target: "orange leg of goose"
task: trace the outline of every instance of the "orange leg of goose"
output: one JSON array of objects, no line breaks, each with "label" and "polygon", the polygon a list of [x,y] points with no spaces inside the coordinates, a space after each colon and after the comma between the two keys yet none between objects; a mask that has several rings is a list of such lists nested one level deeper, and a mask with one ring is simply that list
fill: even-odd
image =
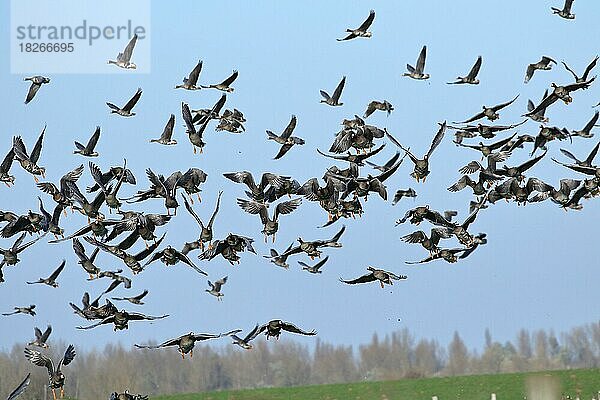
[{"label": "orange leg of goose", "polygon": [[182,350],[180,353],[182,357],[182,359],[185,359],[185,356]]},{"label": "orange leg of goose", "polygon": [[193,144],[193,153],[196,154],[197,154],[197,151],[195,146]]},{"label": "orange leg of goose", "polygon": [[193,350],[190,350],[190,358],[193,358]]},{"label": "orange leg of goose", "polygon": [[60,392],[60,398],[63,398],[64,396],[64,387],[61,387]]},{"label": "orange leg of goose", "polygon": [[384,288],[384,284],[381,280],[380,282],[380,285],[382,289]]},{"label": "orange leg of goose", "polygon": [[202,200],[199,193],[197,194],[198,202],[201,203],[202,201]]},{"label": "orange leg of goose", "polygon": [[52,388],[53,399],[56,400],[56,395],[55,390],[56,389]]}]

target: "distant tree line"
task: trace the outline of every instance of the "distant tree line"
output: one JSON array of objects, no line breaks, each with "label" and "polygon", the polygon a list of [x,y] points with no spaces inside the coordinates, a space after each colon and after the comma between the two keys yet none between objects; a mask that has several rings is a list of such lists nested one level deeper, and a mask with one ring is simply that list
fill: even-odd
[{"label": "distant tree line", "polygon": [[[215,390],[351,382],[365,380],[384,380],[438,376],[600,367],[600,322],[575,328],[558,336],[544,330],[529,332],[521,329],[513,342],[500,343],[493,340],[489,330],[485,330],[485,347],[479,351],[469,350],[457,331],[446,348],[436,341],[424,339],[418,340],[406,329],[381,337],[373,335],[370,343],[359,346],[356,352],[351,346],[329,344],[317,339],[313,349],[290,340],[272,341],[257,339],[253,350],[245,351],[235,346],[196,346],[193,358],[184,361],[174,348],[158,350],[126,349],[119,345],[108,345],[101,351],[79,351],[75,361],[63,369],[67,378],[66,393],[71,397],[82,399],[107,399],[112,391],[128,389],[134,393],[157,394],[210,391]],[[32,372],[31,385],[20,399],[44,399],[44,386],[47,382],[46,369],[30,365],[23,355],[24,345],[15,345],[11,352],[0,352],[0,396],[7,396],[28,371]],[[67,345],[63,343],[52,342],[50,353],[58,361]]]}]

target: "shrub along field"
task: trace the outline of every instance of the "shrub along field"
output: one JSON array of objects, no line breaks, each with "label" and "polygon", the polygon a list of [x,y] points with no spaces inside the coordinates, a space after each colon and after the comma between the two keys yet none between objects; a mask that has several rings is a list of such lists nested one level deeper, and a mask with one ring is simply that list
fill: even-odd
[{"label": "shrub along field", "polygon": [[[322,385],[298,387],[243,390],[237,391],[224,391],[154,397],[161,400],[275,400],[283,399],[290,400],[345,400],[349,399],[366,400],[429,400],[435,395],[440,400],[452,399],[469,400],[489,400],[491,393],[495,393],[498,400],[520,400],[526,397],[530,400],[547,400],[539,391],[547,389],[548,382],[554,381],[556,389],[555,398],[559,400],[562,394],[569,395],[574,399],[579,395],[582,400],[589,400],[600,391],[600,369],[578,369],[546,372],[481,375],[401,380],[397,381],[368,382],[345,384]],[[542,381],[535,393],[527,392],[527,382]]]}]

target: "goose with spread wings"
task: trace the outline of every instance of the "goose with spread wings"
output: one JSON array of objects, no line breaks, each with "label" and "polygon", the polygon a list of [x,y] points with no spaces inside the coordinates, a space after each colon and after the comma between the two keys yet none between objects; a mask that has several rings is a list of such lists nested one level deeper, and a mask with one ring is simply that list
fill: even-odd
[{"label": "goose with spread wings", "polygon": [[123,52],[118,54],[117,60],[109,60],[107,64],[113,64],[121,68],[126,69],[135,69],[137,68],[136,64],[130,61],[132,56],[132,54],[138,38],[138,34],[134,34],[134,36],[130,40],[126,46]]},{"label": "goose with spread wings", "polygon": [[136,92],[132,97],[122,108],[117,106],[113,103],[107,102],[106,103],[111,110],[111,113],[115,113],[121,116],[126,117],[130,117],[136,115],[136,113],[132,112],[133,107],[137,104],[142,94],[142,89],[138,88]]},{"label": "goose with spread wings", "polygon": [[25,105],[32,101],[35,96],[43,84],[47,84],[50,83],[50,78],[39,76],[35,76],[24,78],[24,81],[31,81],[31,84],[29,88],[28,93],[25,100]]},{"label": "goose with spread wings", "polygon": [[553,13],[565,19],[575,19],[575,14],[571,13],[572,3],[573,5],[574,0],[565,0],[565,2],[563,8],[561,9],[554,7],[550,7]]},{"label": "goose with spread wings", "polygon": [[56,395],[55,390],[60,389],[60,398],[64,398],[64,389],[65,377],[61,370],[62,367],[70,364],[76,356],[76,353],[73,345],[71,343],[67,348],[63,356],[55,368],[53,361],[47,356],[37,351],[26,348],[24,351],[26,358],[34,365],[47,368],[49,379],[49,385],[52,391],[54,400],[56,400]]},{"label": "goose with spread wings", "polygon": [[210,247],[213,237],[213,225],[216,217],[219,211],[221,196],[224,191],[219,191],[215,208],[207,224],[205,225],[193,209],[187,199],[183,198],[185,208],[197,222],[201,229],[199,237],[197,241],[185,243],[182,253],[186,254],[193,250],[199,248],[204,252],[204,244],[208,243]]},{"label": "goose with spread wings", "polygon": [[112,300],[119,301],[128,301],[133,304],[138,305],[142,305],[145,303],[141,300],[150,292],[148,290],[144,290],[141,294],[135,296],[127,297],[112,297]]},{"label": "goose with spread wings", "polygon": [[35,346],[48,349],[47,348],[49,347],[47,343],[47,341],[52,331],[52,328],[49,324],[43,333],[42,332],[38,327],[34,328],[35,339],[31,342],[27,343],[28,346]]},{"label": "goose with spread wings", "polygon": [[238,253],[242,252],[246,250],[255,254],[256,252],[252,245],[255,239],[248,237],[231,233],[224,239],[213,241],[210,247],[197,257],[201,260],[213,260],[217,255],[221,255],[225,259],[232,265],[236,262],[239,264],[240,260]]},{"label": "goose with spread wings", "polygon": [[342,243],[338,242],[345,231],[346,228],[344,224],[341,229],[330,239],[322,240],[306,241],[299,237],[298,238],[299,245],[294,247],[290,248],[280,255],[280,257],[288,257],[293,254],[306,253],[312,260],[316,257],[320,257],[321,253],[320,248],[327,247],[342,248]]},{"label": "goose with spread wings", "polygon": [[353,39],[359,37],[369,38],[372,36],[372,32],[368,31],[368,29],[374,21],[375,15],[375,11],[371,9],[369,15],[367,18],[358,28],[354,29],[345,29],[348,34],[346,37],[339,39],[335,39],[338,41],[345,41]]},{"label": "goose with spread wings", "polygon": [[47,278],[40,278],[39,280],[31,282],[25,282],[28,284],[43,284],[56,288],[59,286],[56,280],[60,274],[63,270],[66,264],[66,260],[63,259],[61,263],[57,269]]},{"label": "goose with spread wings", "polygon": [[94,132],[90,138],[85,146],[81,143],[77,141],[74,142],[76,149],[73,153],[75,154],[79,154],[83,156],[92,157],[97,157],[99,154],[94,150],[100,137],[101,130],[99,125],[97,126]]},{"label": "goose with spread wings", "polygon": [[345,86],[346,76],[343,76],[341,80],[335,89],[332,96],[329,96],[329,94],[323,90],[320,90],[320,94],[324,98],[320,100],[320,103],[324,103],[331,106],[341,106],[344,104],[339,102],[344,86]]},{"label": "goose with spread wings", "polygon": [[[531,120],[542,123],[546,123],[549,122],[549,118],[545,116],[546,107],[542,109],[538,110],[537,113],[533,114],[529,114],[527,115]],[[528,112],[529,112],[533,111],[536,107],[534,103],[530,100],[528,100],[527,108]],[[542,97],[542,100],[546,98],[548,95],[548,90],[546,89]]]},{"label": "goose with spread wings", "polygon": [[320,270],[328,260],[330,256],[326,257],[315,264],[311,266],[301,261],[298,261],[298,265],[302,266],[302,270],[306,270],[308,272],[312,274],[319,274],[323,272]]},{"label": "goose with spread wings", "polygon": [[560,162],[552,157],[552,160],[558,164],[575,171],[581,173],[595,177],[600,179],[600,167],[594,165],[593,161],[597,154],[600,145],[600,141],[591,151],[585,160],[580,160],[570,152],[564,149],[561,149],[561,152],[568,157],[572,159],[576,163],[572,164],[568,164]]},{"label": "goose with spread wings", "polygon": [[553,91],[538,104],[536,108],[523,115],[529,117],[530,115],[537,114],[540,110],[547,109],[551,105],[560,99],[567,105],[572,102],[571,92],[581,89],[585,89],[589,87],[596,77],[594,77],[587,81],[560,86],[555,83],[551,84]]},{"label": "goose with spread wings", "polygon": [[563,60],[562,63],[566,70],[570,72],[573,76],[575,80],[575,83],[582,83],[587,81],[588,80],[588,76],[591,71],[596,65],[599,58],[599,56],[596,56],[588,65],[585,70],[582,76],[580,78]]},{"label": "goose with spread wings", "polygon": [[292,115],[290,122],[280,136],[276,135],[271,130],[266,130],[268,140],[272,140],[282,145],[278,153],[274,159],[279,159],[285,155],[294,145],[301,145],[305,144],[305,141],[299,137],[291,136],[296,126],[297,120],[296,116]]},{"label": "goose with spread wings", "polygon": [[201,89],[201,86],[196,86],[202,69],[203,63],[200,59],[195,67],[190,73],[188,77],[183,77],[183,83],[175,86],[175,90],[180,88],[188,90],[197,90]]},{"label": "goose with spread wings", "polygon": [[44,236],[42,235],[32,240],[23,244],[23,240],[24,240],[27,232],[23,232],[17,239],[10,248],[6,249],[0,248],[0,254],[2,254],[3,258],[0,262],[0,270],[5,265],[11,266],[16,264],[20,261],[17,255],[35,243]]},{"label": "goose with spread wings", "polygon": [[497,120],[500,116],[498,111],[512,104],[520,96],[518,95],[510,101],[493,106],[492,107],[482,106],[483,111],[464,121],[458,122],[454,123],[467,123],[475,121],[485,117],[491,121]]},{"label": "goose with spread wings", "polygon": [[3,316],[8,316],[18,314],[24,314],[32,316],[32,317],[36,315],[36,312],[33,310],[37,307],[33,303],[32,305],[21,307],[16,306],[12,308],[14,311],[7,313],[2,313]]},{"label": "goose with spread wings", "polygon": [[11,147],[6,155],[0,164],[0,182],[4,182],[8,188],[15,182],[15,177],[9,173],[13,163],[15,155],[13,148]]},{"label": "goose with spread wings", "polygon": [[556,64],[556,61],[551,58],[547,56],[542,56],[541,60],[535,63],[529,64],[526,70],[526,75],[523,83],[528,83],[533,76],[536,70],[551,70],[553,66],[552,64]]},{"label": "goose with spread wings", "polygon": [[40,156],[43,144],[43,140],[46,129],[45,125],[33,148],[30,154],[27,153],[27,150],[21,136],[17,136],[13,137],[13,149],[15,157],[23,169],[32,175],[37,184],[39,182],[38,177],[40,174],[45,179],[45,168],[37,164]]},{"label": "goose with spread wings", "polygon": [[386,136],[396,145],[406,152],[410,159],[414,164],[414,168],[411,175],[418,183],[421,179],[424,183],[429,173],[429,159],[434,151],[442,141],[447,127],[445,120],[443,123],[437,123],[441,126],[434,137],[428,152],[424,155],[423,159],[418,159],[410,150],[410,148],[403,147],[398,140],[396,140],[386,129]]},{"label": "goose with spread wings", "polygon": [[272,219],[269,216],[266,204],[237,198],[237,204],[246,212],[252,214],[257,214],[260,216],[263,227],[262,233],[264,234],[266,243],[268,236],[272,236],[273,243],[275,241],[275,237],[279,226],[278,219],[280,215],[286,215],[291,213],[297,209],[301,205],[302,199],[298,198],[278,203],[275,209],[274,215]]},{"label": "goose with spread wings", "polygon": [[429,251],[430,254],[433,254],[438,248],[439,241],[443,238],[443,239],[447,239],[451,237],[446,228],[436,227],[431,229],[429,238],[426,233],[420,230],[404,236],[399,239],[405,242],[413,244],[420,244],[424,248]]},{"label": "goose with spread wings", "polygon": [[190,358],[193,357],[193,350],[197,341],[204,341],[212,339],[220,338],[224,334],[210,334],[206,333],[196,334],[192,332],[181,336],[177,338],[170,339],[160,344],[156,345],[141,345],[135,344],[135,347],[143,349],[155,349],[169,347],[174,346],[178,346],[178,351],[181,355],[183,360],[185,358],[185,354],[190,354]]},{"label": "goose with spread wings", "polygon": [[229,335],[233,340],[232,344],[237,345],[246,350],[250,350],[254,347],[249,343],[258,336],[260,327],[258,323],[244,338],[242,338],[236,335],[242,330],[231,331],[235,333]]},{"label": "goose with spread wings", "polygon": [[[104,251],[110,253],[119,258],[122,259],[126,266],[130,268],[134,274],[141,272],[143,268],[140,262],[154,252],[164,238],[164,234],[160,239],[143,250],[134,255],[127,253],[125,250],[129,248],[133,243],[127,240],[116,245],[109,245],[99,241],[93,237],[85,236],[84,239],[89,243],[98,247]],[[138,236],[133,239],[137,239]]]},{"label": "goose with spread wings", "polygon": [[479,55],[474,64],[468,74],[464,77],[457,77],[455,82],[447,82],[447,84],[471,84],[476,85],[480,83],[479,79],[476,78],[480,70],[482,62],[482,57]]},{"label": "goose with spread wings", "polygon": [[414,67],[408,64],[406,66],[409,72],[407,73],[403,73],[403,75],[417,80],[424,80],[429,79],[430,75],[424,72],[425,65],[426,59],[427,46],[423,46],[417,60],[416,67]]},{"label": "goose with spread wings", "polygon": [[227,282],[228,278],[227,276],[224,277],[214,282],[214,283],[209,280],[208,279],[208,284],[210,289],[205,289],[206,292],[216,297],[218,299],[216,300],[221,300],[224,295],[221,291],[222,286]]},{"label": "goose with spread wings", "polygon": [[260,182],[257,185],[250,171],[240,171],[239,172],[225,173],[222,175],[226,178],[236,183],[241,183],[247,186],[249,190],[244,193],[251,199],[258,202],[263,202],[266,200],[267,190],[272,187],[279,189],[291,178],[287,176],[282,176],[267,172],[262,174]]},{"label": "goose with spread wings", "polygon": [[149,316],[139,313],[132,312],[128,312],[124,310],[120,310],[96,323],[85,327],[78,326],[77,329],[83,330],[87,330],[95,328],[102,325],[110,324],[114,324],[113,331],[128,329],[128,325],[131,321],[154,320],[162,319],[167,317],[170,315],[154,316]]},{"label": "goose with spread wings", "polygon": [[596,111],[593,116],[590,120],[584,127],[583,129],[579,130],[575,130],[571,132],[571,136],[577,136],[585,138],[591,138],[595,134],[591,133],[591,131],[596,125],[597,127],[596,123],[599,119],[600,113],[599,111]]},{"label": "goose with spread wings", "polygon": [[196,266],[188,257],[188,256],[168,245],[167,247],[154,253],[143,266],[143,268],[155,261],[159,260],[167,266],[171,266],[176,264],[180,261],[195,270],[199,273],[203,275],[208,276],[208,274]]},{"label": "goose with spread wings", "polygon": [[150,143],[157,143],[165,145],[176,145],[177,141],[174,139],[172,139],[173,131],[175,123],[175,115],[171,114],[169,119],[166,124],[160,138],[156,139],[150,139]]},{"label": "goose with spread wings", "polygon": [[238,75],[238,71],[234,70],[232,74],[230,76],[220,83],[216,84],[212,84],[207,86],[200,86],[203,88],[213,88],[222,91],[230,93],[234,91],[234,88],[230,87],[231,84],[237,79]]},{"label": "goose with spread wings", "polygon": [[306,331],[301,329],[294,325],[294,324],[277,319],[270,321],[263,325],[259,327],[257,335],[264,332],[266,336],[267,340],[271,337],[275,337],[278,341],[280,334],[284,331],[299,334],[307,336],[313,336],[317,334],[316,330]]},{"label": "goose with spread wings", "polygon": [[355,284],[366,283],[370,282],[379,281],[381,288],[383,289],[385,284],[393,285],[393,280],[406,280],[408,276],[404,275],[397,275],[391,272],[369,266],[367,269],[370,272],[358,278],[351,280],[345,280],[340,277],[340,281],[347,284]]}]

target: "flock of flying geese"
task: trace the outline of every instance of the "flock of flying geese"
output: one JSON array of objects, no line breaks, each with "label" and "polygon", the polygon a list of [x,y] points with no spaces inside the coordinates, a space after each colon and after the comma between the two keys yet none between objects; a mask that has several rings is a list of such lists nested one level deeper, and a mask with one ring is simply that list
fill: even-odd
[{"label": "flock of flying geese", "polygon": [[[528,101],[528,111],[523,116],[542,124],[537,136],[513,134],[491,143],[466,144],[463,140],[473,138],[494,139],[499,132],[513,129],[526,121],[509,125],[484,125],[481,120],[496,121],[499,117],[499,111],[513,104],[519,96],[498,105],[482,107],[482,111],[450,126],[446,121],[440,123],[427,152],[420,158],[386,130],[368,124],[365,120],[378,110],[390,114],[395,109],[387,100],[370,102],[362,118],[345,119],[328,152],[317,150],[319,154],[347,164],[345,169],[334,166],[326,169],[321,181],[314,177],[302,184],[289,176],[264,173],[257,182],[249,171],[226,173],[225,178],[244,187],[244,196],[236,200],[243,211],[260,217],[265,243],[270,236],[275,243],[280,217],[296,211],[304,200],[318,204],[329,216],[324,228],[342,219],[363,215],[361,201],[374,193],[386,201],[388,197],[385,181],[397,172],[406,157],[413,165],[411,176],[418,182],[425,182],[429,173],[429,160],[449,129],[454,130],[455,145],[477,151],[487,162],[471,161],[458,171],[463,175],[447,189],[453,193],[469,187],[474,195],[469,214],[462,222],[455,221],[456,211],[437,212],[426,205],[408,210],[396,225],[408,222],[417,225],[426,220],[434,226],[429,233],[419,230],[401,237],[404,242],[421,245],[427,252],[427,258],[407,264],[423,263],[440,259],[453,263],[468,256],[487,241],[485,233],[472,234],[469,229],[479,212],[500,199],[523,204],[549,200],[566,209],[581,209],[581,200],[599,194],[600,168],[593,163],[600,143],[582,160],[564,148],[560,150],[572,163],[553,160],[558,164],[588,177],[584,179],[561,179],[557,188],[534,177],[526,178],[525,173],[546,157],[548,142],[576,137],[589,138],[599,116],[598,111],[581,131],[546,125],[545,111],[559,100],[568,105],[572,100],[571,93],[589,88],[596,77],[588,77],[598,61],[596,56],[580,77],[563,62],[564,67],[573,75],[574,81],[563,85],[552,84],[552,91],[545,93],[538,105]],[[33,177],[42,194],[38,197],[39,213],[30,211],[23,215],[0,210],[1,238],[17,237],[8,248],[0,248],[0,282],[4,282],[3,267],[16,265],[22,252],[51,233],[54,237],[49,243],[70,241],[79,264],[92,280],[107,278],[111,284],[93,301],[85,291],[80,306],[70,302],[73,311],[85,320],[97,322],[77,329],[90,329],[103,325],[112,325],[115,330],[127,329],[131,321],[164,319],[169,315],[153,316],[118,308],[108,299],[101,305],[100,298],[120,286],[129,290],[132,280],[119,269],[115,271],[103,270],[95,264],[100,251],[120,259],[133,275],[141,273],[151,262],[160,261],[168,266],[182,263],[203,275],[208,275],[188,257],[192,251],[201,250],[197,259],[206,262],[220,256],[232,264],[239,263],[243,252],[255,253],[253,238],[232,233],[221,239],[213,238],[213,225],[219,211],[222,193],[217,194],[214,210],[206,223],[193,209],[194,195],[200,200],[201,184],[207,180],[207,174],[197,168],[164,176],[147,168],[148,187],[127,198],[118,195],[123,185],[137,185],[137,179],[127,167],[127,161],[103,171],[91,161],[87,164],[94,183],[85,190],[91,197],[84,195],[78,183],[85,169],[83,164],[64,174],[58,183],[44,182],[45,168],[39,164],[46,126],[29,153],[21,136],[15,136],[0,166],[0,181],[10,187],[16,180],[10,172],[15,161]],[[237,70],[219,84],[198,85],[203,63],[199,62],[176,89],[192,90],[215,89],[225,93],[211,108],[194,110],[182,102],[181,112],[194,153],[205,149],[204,134],[211,120],[219,121],[215,129],[236,133],[244,132],[244,114],[236,109],[223,109],[238,74]],[[242,337],[239,329],[213,334],[191,332],[156,345],[135,345],[139,348],[151,349],[176,346],[183,359],[187,353],[192,357],[195,342],[227,337],[243,349],[252,349],[251,341],[261,334],[277,338],[283,331],[312,336],[316,331],[307,331],[279,318],[257,325]],[[47,368],[50,388],[56,400],[56,389],[63,397],[65,377],[60,369],[69,365],[76,355],[74,347],[70,344],[57,365],[46,355],[32,347],[45,348],[52,329],[49,325],[44,332],[35,326],[35,338],[25,350],[25,356],[35,365]],[[303,254],[313,260],[320,257],[324,248],[342,248],[341,238],[346,230],[343,225],[331,238],[312,240],[299,238],[283,251],[272,249],[265,257],[278,267],[289,268],[288,257]],[[170,245],[162,246],[165,234],[157,236],[156,229],[166,225],[176,214],[180,199],[200,228],[198,238],[186,243],[180,251]],[[281,145],[274,159],[281,159],[296,145],[304,145],[306,140],[292,135],[298,119],[293,115],[281,134],[266,130],[267,139]],[[377,282],[382,286],[408,277],[369,266],[365,275],[351,279],[339,279],[346,284]],[[81,213],[88,221],[80,229],[66,236],[59,221],[68,208]],[[120,209],[125,204],[134,204],[162,198],[167,213],[155,214]],[[423,81],[431,77],[425,71],[427,49],[424,45],[414,67],[407,64],[406,77]],[[76,141],[73,153],[86,157],[98,157],[95,148],[102,133],[98,126],[85,145]],[[107,62],[123,69],[136,69],[131,59],[137,40],[135,35],[116,59]],[[357,29],[346,29],[347,35],[337,41],[372,37],[369,29],[376,16],[372,10],[367,18]],[[386,138],[399,149],[389,160],[380,165],[369,160],[384,149],[385,143],[376,147],[376,140]],[[139,89],[123,107],[107,102],[110,112],[129,118],[143,91]],[[341,98],[346,80],[344,76],[331,95],[321,89],[322,103],[334,107],[342,106]],[[537,71],[550,70],[557,62],[544,55],[540,61],[529,65],[526,70],[525,83],[529,82]],[[175,115],[171,114],[160,137],[149,141],[164,145],[177,145],[173,135]],[[482,57],[478,57],[468,74],[448,84],[479,84],[477,76],[482,65]],[[531,143],[530,160],[515,166],[497,166]],[[35,76],[24,79],[31,82],[25,103],[32,101],[42,86],[51,82],[47,77]],[[57,281],[67,262],[64,258],[50,276],[26,283],[58,287]],[[207,292],[221,301],[228,276],[209,282]],[[297,261],[308,273],[319,274],[328,260],[328,256],[312,265]],[[112,301],[124,301],[141,306],[148,290],[129,297],[112,297]],[[396,190],[392,204],[418,195],[413,188]],[[574,19],[571,9],[573,0],[566,0],[564,8],[551,10],[562,18]],[[125,392],[111,394],[111,400],[141,400],[146,397]],[[35,305],[17,307],[4,315],[21,314],[36,315]],[[29,374],[7,399],[11,400],[24,391],[30,381]],[[455,237],[462,247],[444,249],[439,242]],[[43,193],[55,204],[51,214],[44,208]],[[365,165],[377,171],[376,175],[359,173]],[[139,252],[130,250],[140,239],[146,244]],[[103,207],[121,218],[106,218]],[[26,236],[36,234],[33,239],[25,242]],[[94,247],[90,254],[84,243]]]}]

